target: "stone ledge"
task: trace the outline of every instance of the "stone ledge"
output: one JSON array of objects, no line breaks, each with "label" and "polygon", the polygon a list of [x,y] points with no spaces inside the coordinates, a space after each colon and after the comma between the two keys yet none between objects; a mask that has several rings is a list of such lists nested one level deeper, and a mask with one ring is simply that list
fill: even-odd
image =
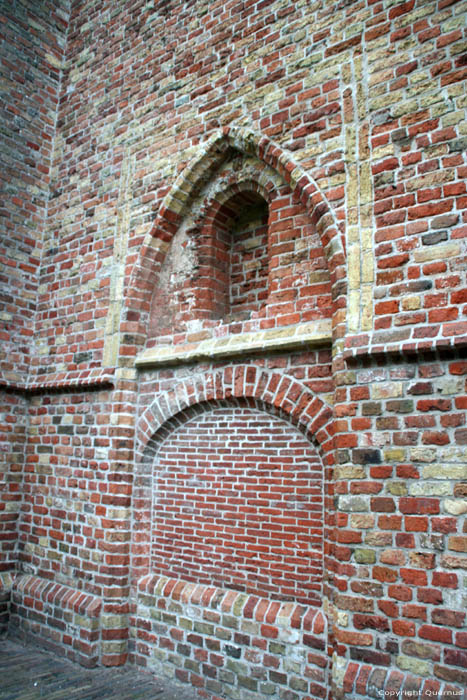
[{"label": "stone ledge", "polygon": [[219,588],[205,584],[191,583],[183,580],[150,574],[140,579],[137,586],[139,595],[170,599],[186,605],[191,605],[218,610],[222,613],[253,620],[258,623],[265,623],[276,626],[285,630],[300,629],[322,635],[326,627],[326,620],[321,609],[294,602],[286,602],[271,598],[262,598],[256,595],[225,588]]},{"label": "stone ledge", "polygon": [[101,604],[101,600],[97,597],[91,594],[33,575],[18,575],[15,580],[13,588],[15,593],[19,592],[25,596],[58,606],[63,609],[67,609],[81,615],[91,618],[97,618],[100,616]]},{"label": "stone ledge", "polygon": [[256,354],[273,352],[285,350],[304,350],[331,345],[332,340],[331,329],[331,321],[326,319],[290,327],[277,328],[254,332],[230,335],[222,338],[211,338],[197,342],[177,345],[165,345],[148,349],[139,354],[135,361],[135,366],[140,369],[154,367],[197,362],[207,359],[217,359],[228,358],[249,353]]}]

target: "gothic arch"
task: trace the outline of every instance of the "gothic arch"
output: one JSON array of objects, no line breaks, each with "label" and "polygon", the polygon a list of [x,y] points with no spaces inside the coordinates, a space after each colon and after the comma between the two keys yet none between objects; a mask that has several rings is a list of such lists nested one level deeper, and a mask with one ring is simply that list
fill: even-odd
[{"label": "gothic arch", "polygon": [[203,219],[207,212],[215,212],[228,202],[231,197],[246,191],[254,192],[261,196],[269,206],[272,199],[272,191],[274,187],[274,183],[270,180],[265,184],[255,181],[250,178],[239,177],[233,182],[223,183],[211,193],[207,199],[206,206],[206,211],[200,214],[194,221],[198,222]]},{"label": "gothic arch", "polygon": [[145,238],[133,271],[126,300],[126,320],[137,321],[140,334],[145,335],[145,317],[149,312],[154,281],[158,276],[172,238],[186,214],[193,198],[203,185],[209,181],[231,149],[255,156],[276,171],[289,186],[305,207],[311,219],[315,223],[328,264],[331,279],[334,310],[334,328],[338,336],[337,325],[344,322],[337,310],[345,308],[346,284],[345,255],[342,237],[332,211],[325,197],[311,177],[287,152],[268,138],[251,130],[239,127],[226,127],[215,133],[205,144],[201,152],[179,176],[162,202],[155,224]]}]

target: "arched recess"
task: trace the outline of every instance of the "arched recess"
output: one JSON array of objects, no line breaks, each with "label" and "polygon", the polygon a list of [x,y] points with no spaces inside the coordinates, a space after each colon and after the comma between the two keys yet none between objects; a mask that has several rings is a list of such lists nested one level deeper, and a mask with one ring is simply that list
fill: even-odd
[{"label": "arched recess", "polygon": [[225,127],[210,138],[194,161],[182,172],[162,202],[155,224],[145,238],[132,272],[125,303],[126,307],[122,330],[127,331],[130,321],[136,344],[142,345],[145,339],[155,282],[158,278],[171,241],[182,221],[196,193],[208,182],[232,149],[255,156],[268,165],[280,175],[305,208],[318,233],[330,272],[333,304],[333,327],[335,339],[344,335],[340,327],[344,322],[346,286],[345,254],[342,236],[328,202],[311,177],[286,151],[265,136],[244,128],[236,127]]},{"label": "arched recess", "polygon": [[[332,466],[332,409],[302,383],[280,373],[249,365],[235,365],[191,377],[177,383],[172,389],[157,396],[145,410],[137,424],[137,459],[133,492],[134,504],[134,525],[132,559],[132,581],[133,587],[141,577],[151,573],[152,472],[161,444],[177,429],[193,418],[209,410],[238,407],[267,414],[296,427],[296,435],[301,434],[314,445],[322,466],[321,485],[327,479],[326,470]],[[323,521],[320,526],[323,538],[327,523]]]},{"label": "arched recess", "polygon": [[[254,182],[240,182],[220,194],[210,207],[208,220],[203,227],[208,236],[212,252],[211,259],[214,263],[220,259],[216,249],[221,248],[221,257],[225,262],[221,266],[221,277],[218,282],[217,293],[223,297],[219,317],[234,321],[259,312],[267,297],[268,249],[268,214],[269,210],[267,190]],[[206,278],[215,266],[208,261],[205,270]]]},{"label": "arched recess", "polygon": [[142,467],[138,501],[143,513],[151,513],[149,518],[140,517],[136,530],[140,544],[143,537],[148,538],[150,571],[161,575],[225,589],[239,590],[251,595],[317,606],[321,606],[323,587],[323,539],[324,535],[323,468],[318,449],[285,417],[281,417],[267,405],[232,399],[194,405],[166,423],[152,440]]}]

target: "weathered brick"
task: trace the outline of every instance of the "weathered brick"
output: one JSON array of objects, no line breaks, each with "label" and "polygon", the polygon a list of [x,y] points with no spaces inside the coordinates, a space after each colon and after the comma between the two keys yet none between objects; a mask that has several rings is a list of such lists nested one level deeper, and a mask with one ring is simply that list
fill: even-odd
[{"label": "weathered brick", "polygon": [[[129,648],[136,663],[170,665],[178,679],[212,695],[258,693],[293,698],[300,693],[326,696],[322,671],[366,698],[385,688],[386,668],[396,690],[420,690],[411,674],[433,676],[458,685],[462,656],[446,655],[460,631],[457,604],[465,545],[460,519],[466,512],[465,472],[465,227],[466,189],[462,25],[460,3],[323,3],[249,2],[173,3],[36,3],[28,0],[6,6],[2,24],[3,147],[2,180],[7,195],[2,212],[0,326],[0,463],[5,482],[0,492],[0,570],[35,570],[44,581],[58,580],[102,596],[107,608],[101,624],[57,602],[51,618],[36,597],[10,603],[13,618],[26,620],[61,651],[73,648],[73,624],[82,626],[75,653],[95,660],[93,645],[100,634],[104,664],[124,663]],[[153,570],[173,576],[156,591],[141,590],[135,612],[135,581],[150,583]],[[325,598],[332,635],[317,632],[313,615]],[[439,627],[449,633],[429,644],[423,634]],[[305,605],[307,640],[297,641]],[[289,649],[303,642],[301,663]],[[343,663],[355,664],[346,677]]]}]

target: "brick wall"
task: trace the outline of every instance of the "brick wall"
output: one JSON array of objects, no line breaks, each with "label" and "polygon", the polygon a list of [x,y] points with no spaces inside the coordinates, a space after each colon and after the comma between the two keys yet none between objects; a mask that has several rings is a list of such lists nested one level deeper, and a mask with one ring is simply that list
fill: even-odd
[{"label": "brick wall", "polygon": [[2,124],[1,181],[2,193],[0,258],[1,262],[0,275],[1,290],[0,305],[0,365],[2,380],[19,384],[26,382],[33,339],[38,286],[38,278],[48,204],[61,69],[64,56],[68,14],[67,3],[42,2],[16,1],[2,4],[0,17],[1,25],[1,55],[2,97],[0,105]]},{"label": "brick wall", "polygon": [[[7,59],[8,103],[27,115],[33,101],[44,100],[33,124],[44,140],[28,139],[41,159],[28,161],[17,131],[9,137],[22,183],[7,169],[14,190],[34,174],[36,212],[25,195],[8,204],[6,247],[5,345],[10,383],[23,379],[27,394],[7,393],[1,432],[14,448],[6,447],[5,570],[13,569],[11,515],[20,501],[14,483],[23,433],[27,427],[18,573],[46,580],[58,576],[62,585],[100,599],[98,647],[89,648],[89,658],[113,665],[130,659],[195,683],[202,697],[230,692],[249,698],[272,678],[257,678],[254,689],[238,679],[252,674],[251,648],[239,641],[239,666],[226,670],[228,651],[221,648],[219,668],[236,673],[235,678],[213,671],[207,647],[216,638],[210,632],[192,645],[180,621],[150,619],[150,605],[197,624],[211,608],[196,605],[196,615],[157,584],[152,562],[153,476],[161,445],[175,447],[180,436],[219,411],[268,415],[266,434],[282,421],[320,452],[324,486],[322,611],[329,624],[321,662],[331,675],[317,680],[334,698],[374,696],[386,691],[459,692],[465,678],[465,603],[461,590],[465,565],[465,400],[466,296],[465,0],[266,2],[114,2],[98,1],[71,3],[66,49],[64,18],[15,2],[15,22],[3,22],[3,30],[15,33],[9,42],[28,56],[34,43],[38,66],[34,81]],[[268,207],[266,256],[264,220],[239,256],[259,273],[237,277],[237,210],[261,199]],[[269,662],[288,678],[270,690],[279,698],[321,697],[301,667],[293,682],[278,648]],[[186,561],[169,570],[188,586]],[[42,601],[26,595],[22,618]],[[153,581],[148,606],[141,596],[147,581]],[[24,89],[16,94],[10,83],[24,78]],[[231,316],[235,290],[243,300]],[[20,116],[7,110],[9,129]],[[232,584],[224,579],[215,582],[217,592]],[[63,68],[55,123],[59,67]],[[17,593],[19,578],[4,588]],[[250,620],[242,607],[239,627]]]},{"label": "brick wall", "polygon": [[27,383],[31,356],[34,352],[33,341],[40,261],[49,195],[52,154],[59,94],[60,70],[64,55],[68,13],[67,2],[60,7],[51,2],[35,3],[26,1],[2,3],[0,10],[0,37],[1,47],[0,70],[2,89],[0,104],[0,117],[2,124],[2,137],[0,177],[1,196],[0,219],[0,388],[2,396],[0,414],[0,570],[10,570],[15,566],[17,557],[17,521],[22,499],[22,480],[28,419],[27,401],[21,391]]},{"label": "brick wall", "polygon": [[169,666],[175,669],[174,678],[183,683],[190,683],[202,696],[215,698],[244,696],[263,697],[326,697],[328,661],[325,651],[326,620],[320,611],[293,603],[286,603],[209,586],[190,584],[183,580],[154,576],[142,578],[138,587],[138,601],[132,621],[132,635],[135,641],[135,662],[158,673],[166,673]]},{"label": "brick wall", "polygon": [[[76,394],[31,397],[29,409],[29,426],[23,487],[24,496],[19,538],[21,567],[26,571],[46,579],[102,595],[108,585],[117,584],[117,579],[110,583],[108,579],[112,569],[110,550],[105,561],[105,555],[100,550],[105,539],[111,538],[112,511],[118,519],[118,496],[112,509],[112,481],[118,477],[108,477],[113,444],[111,432],[111,391],[84,392]],[[99,426],[98,432],[95,425],[97,414]]]},{"label": "brick wall", "polygon": [[318,454],[297,431],[266,414],[246,409],[216,409],[189,421],[165,440],[159,451],[154,478],[154,498],[151,522],[153,527],[151,569],[170,576],[287,600],[321,603],[323,513],[322,508],[322,467]]},{"label": "brick wall", "polygon": [[462,667],[465,617],[460,582],[464,560],[461,553],[465,546],[462,518],[457,517],[465,509],[464,486],[459,482],[465,471],[464,424],[465,361],[442,359],[434,355],[423,358],[402,358],[390,364],[381,362],[378,367],[366,367],[358,362],[354,367],[355,386],[340,390],[341,396],[348,392],[355,400],[343,399],[350,424],[359,424],[359,439],[353,448],[339,451],[340,466],[335,486],[338,502],[336,539],[340,563],[335,582],[338,592],[335,601],[346,624],[335,632],[341,652],[347,649],[352,660],[389,667],[395,657],[397,667],[413,674],[454,683],[464,679]]},{"label": "brick wall", "polygon": [[4,391],[2,395],[2,409],[0,415],[0,443],[2,447],[0,456],[0,571],[9,571],[15,568],[17,561],[18,522],[23,496],[22,482],[27,434],[27,402],[23,397]]}]

